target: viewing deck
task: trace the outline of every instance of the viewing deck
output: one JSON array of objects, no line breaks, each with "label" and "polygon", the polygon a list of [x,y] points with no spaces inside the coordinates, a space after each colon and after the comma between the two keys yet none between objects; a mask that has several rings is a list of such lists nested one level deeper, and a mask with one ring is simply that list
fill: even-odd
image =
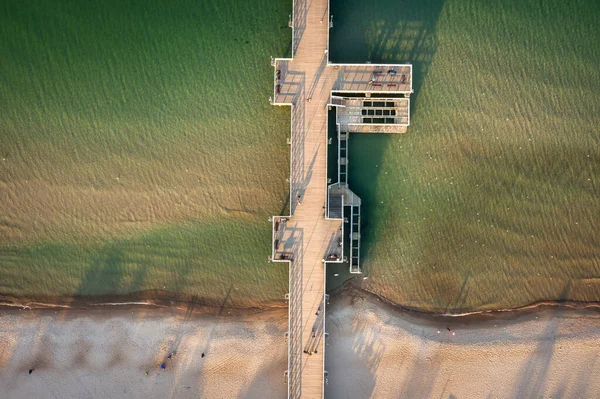
[{"label": "viewing deck", "polygon": [[412,93],[412,65],[368,64],[357,65],[351,64],[338,64],[333,66],[338,72],[335,84],[333,86],[332,91],[340,93],[373,92],[408,94]]},{"label": "viewing deck", "polygon": [[[408,97],[412,91],[412,65],[354,65],[330,64],[328,57],[329,10],[327,0],[295,0],[292,21],[292,59],[270,59],[274,70],[273,92],[270,100],[273,105],[286,105],[291,107],[291,136],[288,141],[291,146],[290,185],[290,215],[272,217],[273,233],[271,262],[289,262],[289,293],[286,297],[289,307],[288,348],[288,369],[285,374],[289,398],[323,398],[324,386],[327,382],[325,367],[325,319],[327,300],[325,289],[325,273],[327,263],[344,263],[344,237],[349,237],[349,261],[351,273],[360,273],[360,199],[348,189],[346,180],[328,189],[327,166],[328,136],[327,132],[328,110],[337,106],[338,139],[345,146],[350,132],[374,132],[406,128],[409,122],[409,108]],[[347,146],[343,153],[337,151],[338,165],[347,165]],[[349,213],[343,214],[346,207]]]},{"label": "viewing deck", "polygon": [[[408,96],[412,93],[412,65],[363,65],[325,64],[327,55],[323,55],[320,73],[326,72],[321,68],[327,67],[327,77],[334,80],[331,86],[331,91],[337,96],[348,94],[362,94],[368,97],[372,96],[377,97],[400,94]],[[273,105],[292,105],[295,97],[299,95],[303,88],[304,76],[302,72],[294,69],[290,70],[290,65],[295,65],[298,60],[280,59],[273,59],[273,65],[275,69],[273,101]]]}]

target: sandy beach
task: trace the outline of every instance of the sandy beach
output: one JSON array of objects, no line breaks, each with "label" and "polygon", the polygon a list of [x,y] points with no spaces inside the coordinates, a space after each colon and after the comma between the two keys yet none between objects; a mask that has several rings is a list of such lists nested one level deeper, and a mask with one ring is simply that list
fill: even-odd
[{"label": "sandy beach", "polygon": [[[286,398],[283,374],[287,366],[287,347],[284,337],[287,324],[287,311],[283,309],[245,316],[216,317],[168,309],[104,307],[90,310],[22,310],[4,309],[0,311],[0,398]],[[327,313],[328,339],[325,365],[329,373],[325,398],[600,398],[600,312],[554,309],[522,311],[491,316],[443,318],[399,310],[369,294],[350,289],[332,297]]]},{"label": "sandy beach", "polygon": [[[286,388],[283,379],[287,363],[287,346],[284,338],[287,322],[287,310],[279,310],[246,317],[220,318],[159,309],[135,309],[104,308],[89,310],[32,311],[0,310],[0,398],[7,398],[206,398],[285,398]],[[165,363],[165,370],[160,369],[161,363]],[[168,354],[176,352],[169,360]],[[35,369],[30,376],[28,369]]]},{"label": "sandy beach", "polygon": [[333,299],[328,311],[328,328],[330,335],[327,348],[326,368],[330,371],[325,393],[327,398],[529,398],[600,398],[600,312],[562,309],[531,310],[484,316],[445,318],[414,314],[391,307],[370,295],[355,292]]}]

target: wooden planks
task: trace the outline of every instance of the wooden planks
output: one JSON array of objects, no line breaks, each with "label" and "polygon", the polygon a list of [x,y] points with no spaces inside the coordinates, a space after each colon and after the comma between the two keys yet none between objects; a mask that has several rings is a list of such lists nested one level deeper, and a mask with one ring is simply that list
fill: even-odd
[{"label": "wooden planks", "polygon": [[301,19],[295,18],[296,29],[298,41],[293,60],[285,63],[285,75],[282,79],[281,94],[277,101],[289,101],[289,93],[293,92],[292,131],[292,215],[286,227],[294,229],[297,244],[293,247],[297,249],[290,267],[290,326],[290,347],[289,396],[293,398],[322,398],[324,386],[324,322],[325,269],[323,259],[331,241],[338,239],[337,234],[341,226],[341,221],[326,220],[324,216],[326,199],[327,100],[335,79],[336,71],[327,67],[326,51],[327,47],[328,14],[326,0],[313,0],[309,3],[297,0],[294,11],[301,10]]},{"label": "wooden planks", "polygon": [[[337,248],[342,226],[342,220],[325,220],[325,209],[327,190],[327,127],[328,103],[332,89],[342,92],[360,91],[365,92],[412,93],[412,65],[328,65],[327,51],[328,45],[329,13],[327,0],[295,0],[294,5],[293,59],[275,59],[274,94],[273,105],[292,105],[291,172],[291,217],[285,223],[285,231],[274,232],[273,259],[285,261],[291,251],[290,272],[288,397],[293,398],[322,398],[324,390],[325,288],[325,258],[332,248]],[[405,126],[353,125],[351,131],[404,132]],[[358,108],[354,114],[346,109],[347,123],[363,122]],[[398,123],[408,122],[408,105],[404,114],[398,107]],[[399,103],[409,100],[394,99]]]},{"label": "wooden planks", "polygon": [[408,93],[412,92],[412,65],[391,64],[387,65],[348,65],[340,64],[335,66],[338,72],[335,84],[333,90],[337,92],[381,92]]}]

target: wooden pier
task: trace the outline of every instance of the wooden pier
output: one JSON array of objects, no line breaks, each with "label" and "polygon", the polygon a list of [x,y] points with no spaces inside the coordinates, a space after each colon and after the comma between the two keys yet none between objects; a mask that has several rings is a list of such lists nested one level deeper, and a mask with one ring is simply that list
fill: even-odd
[{"label": "wooden pier", "polygon": [[[323,398],[327,375],[325,367],[325,319],[327,299],[325,291],[326,263],[343,263],[344,205],[350,204],[352,210],[349,225],[352,247],[350,263],[351,272],[359,273],[359,249],[354,247],[360,243],[360,199],[349,190],[346,183],[338,182],[328,190],[327,171],[327,156],[328,138],[327,131],[328,109],[333,106],[344,110],[338,114],[338,139],[343,128],[345,141],[349,132],[404,132],[409,120],[408,97],[412,91],[412,65],[330,64],[328,56],[328,31],[331,26],[327,0],[295,0],[292,21],[293,59],[271,59],[274,70],[274,85],[271,104],[291,106],[290,216],[273,216],[273,246],[271,260],[275,262],[289,262],[289,283],[288,368],[286,375],[289,398]],[[372,95],[385,97],[383,106],[373,106],[368,99]],[[338,154],[338,164],[344,161]]]}]

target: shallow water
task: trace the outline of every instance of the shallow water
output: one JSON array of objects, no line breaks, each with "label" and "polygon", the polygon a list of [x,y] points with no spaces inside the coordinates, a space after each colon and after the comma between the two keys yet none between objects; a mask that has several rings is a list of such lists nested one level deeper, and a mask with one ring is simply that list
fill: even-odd
[{"label": "shallow water", "polygon": [[4,1],[0,7],[0,110],[0,265],[0,293],[7,295],[55,296],[124,294],[144,290],[154,290],[229,305],[258,305],[282,299],[287,289],[287,267],[267,263],[271,243],[268,216],[285,212],[288,186],[285,180],[289,162],[289,109],[273,107],[268,102],[273,85],[269,55],[284,56],[289,53],[291,31],[287,25],[292,0],[163,1],[107,1],[96,3],[61,0],[28,2]]},{"label": "shallow water", "polygon": [[[267,57],[289,55],[290,32],[286,24],[292,1],[154,1],[141,7],[133,2],[105,2],[93,5],[63,0],[56,2],[2,3],[0,15],[0,50],[5,56],[0,64],[0,154],[0,294],[32,296],[113,295],[152,289],[227,305],[259,305],[282,298],[287,289],[287,267],[265,263],[270,250],[269,215],[286,213],[289,109],[269,106],[268,96],[272,91],[272,70]],[[364,286],[406,306],[442,311],[464,311],[516,306],[549,299],[600,300],[600,235],[593,227],[598,223],[600,73],[597,67],[600,60],[600,2],[533,2],[424,1],[418,2],[332,0],[331,60],[335,62],[412,62],[415,71],[410,130],[405,136],[355,135],[351,140],[350,184],[363,199],[362,264],[367,276]],[[343,279],[329,279],[332,287]]]},{"label": "shallow water", "polygon": [[600,301],[600,234],[596,227],[600,217],[599,181],[600,171],[600,72],[596,66],[600,63],[600,3],[593,1],[499,2],[457,1],[410,2],[331,1],[335,24],[331,32],[330,54],[333,62],[411,62],[414,66],[415,92],[411,98],[411,126],[405,136],[353,135],[350,142],[350,186],[363,199],[362,264],[368,280],[360,280],[365,287],[403,305],[431,310],[452,312],[520,306],[542,300]]}]

